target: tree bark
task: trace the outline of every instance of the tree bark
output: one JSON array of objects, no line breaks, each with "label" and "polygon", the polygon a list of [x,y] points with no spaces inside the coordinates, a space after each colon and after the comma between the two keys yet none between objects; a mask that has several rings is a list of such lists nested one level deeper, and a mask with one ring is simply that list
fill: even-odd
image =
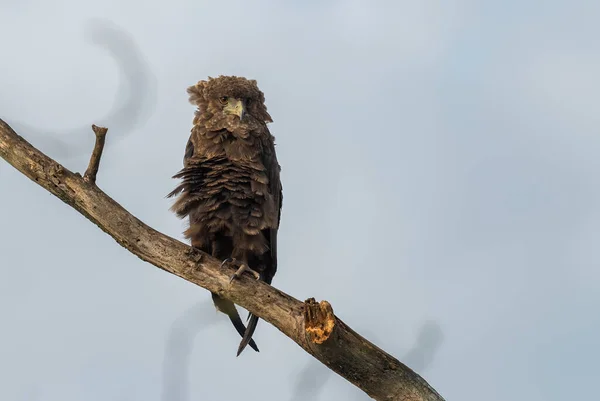
[{"label": "tree bark", "polygon": [[356,333],[334,314],[330,304],[325,301],[318,303],[313,299],[302,302],[267,284],[255,280],[245,275],[229,284],[230,272],[220,268],[220,262],[206,254],[159,232],[148,226],[131,214],[97,187],[94,180],[104,140],[97,142],[88,179],[70,171],[35,148],[12,130],[10,126],[0,119],[0,156],[19,171],[75,209],[113,238],[122,246],[141,259],[197,285],[231,300],[274,326],[314,357],[376,400],[429,401],[443,401],[442,397],[421,377],[399,361]]}]

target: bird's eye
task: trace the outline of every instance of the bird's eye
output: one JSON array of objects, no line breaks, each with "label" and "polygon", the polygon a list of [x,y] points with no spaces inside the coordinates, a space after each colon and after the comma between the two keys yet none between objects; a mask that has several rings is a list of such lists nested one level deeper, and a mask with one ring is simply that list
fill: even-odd
[{"label": "bird's eye", "polygon": [[224,96],[219,98],[220,103],[224,105],[227,104],[228,100],[228,97],[226,96]]}]

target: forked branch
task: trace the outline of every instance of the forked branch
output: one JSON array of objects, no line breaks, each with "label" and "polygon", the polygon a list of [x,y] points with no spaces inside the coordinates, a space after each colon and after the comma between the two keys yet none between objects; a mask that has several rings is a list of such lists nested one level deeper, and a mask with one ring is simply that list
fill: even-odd
[{"label": "forked branch", "polygon": [[318,303],[313,299],[302,302],[269,285],[244,276],[229,285],[230,272],[220,269],[220,262],[208,255],[192,248],[151,228],[132,215],[95,185],[95,178],[100,160],[106,130],[96,126],[97,142],[85,178],[77,173],[73,173],[39,151],[12,130],[4,121],[0,120],[0,156],[22,173],[78,211],[112,237],[122,246],[141,259],[197,285],[229,299],[273,325],[314,357],[377,400],[428,401],[443,401],[442,397],[421,377],[399,361],[356,333],[335,315],[330,304],[325,301]]}]

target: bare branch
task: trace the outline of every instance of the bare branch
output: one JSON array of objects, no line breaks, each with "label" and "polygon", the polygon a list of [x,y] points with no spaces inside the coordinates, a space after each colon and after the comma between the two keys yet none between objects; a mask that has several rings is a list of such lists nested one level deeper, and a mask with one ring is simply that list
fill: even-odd
[{"label": "bare branch", "polygon": [[97,126],[93,123],[92,128],[96,137],[95,145],[92,153],[88,167],[84,175],[83,180],[89,183],[95,184],[96,180],[97,173],[99,168],[101,158],[105,143],[105,139],[107,131],[107,128]]},{"label": "bare branch", "polygon": [[[132,215],[95,185],[90,185],[77,173],[73,173],[39,151],[12,130],[4,121],[0,120],[0,156],[22,173],[78,211],[112,237],[122,246],[141,259],[197,285],[231,300],[274,326],[321,362],[377,400],[428,401],[443,401],[442,397],[417,374],[399,361],[356,333],[336,316],[328,303],[318,304],[311,300],[306,304],[263,282],[244,276],[230,285],[229,280],[231,273],[220,268],[220,262],[208,255],[190,247],[151,228]],[[322,328],[315,332],[310,328]]]},{"label": "bare branch", "polygon": [[[415,370],[419,372],[425,371],[430,365],[443,340],[443,333],[439,324],[434,321],[426,321],[420,329],[416,343],[411,348],[402,358],[405,361]],[[292,401],[316,400],[322,392],[332,372],[328,370],[324,370],[325,366],[318,364],[317,360],[311,359],[296,377]],[[378,337],[373,333],[368,333],[375,341]],[[352,399],[358,400],[362,400],[362,397]]]}]

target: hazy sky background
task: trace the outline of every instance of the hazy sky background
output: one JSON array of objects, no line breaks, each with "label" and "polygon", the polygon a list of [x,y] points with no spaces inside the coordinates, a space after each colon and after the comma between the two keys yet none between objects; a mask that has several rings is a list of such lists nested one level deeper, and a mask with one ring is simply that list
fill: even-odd
[{"label": "hazy sky background", "polygon": [[[36,145],[72,170],[83,172],[93,145],[92,122],[109,126],[108,143],[97,182],[101,188],[144,222],[180,240],[185,225],[168,210],[172,202],[164,197],[178,183],[170,177],[180,169],[194,110],[187,100],[186,87],[210,75],[233,74],[257,79],[271,113],[284,186],[284,202],[279,244],[280,267],[273,285],[301,299],[312,296],[330,301],[336,313],[353,328],[421,373],[447,400],[480,401],[590,399],[600,375],[600,229],[600,114],[598,110],[600,87],[600,4],[596,1],[280,1],[226,1],[174,0],[164,4],[132,0],[80,1],[0,0],[2,59],[0,66],[0,116]],[[0,340],[0,400],[14,401],[318,400],[367,400],[365,395],[337,375],[330,375],[275,328],[261,321],[254,336],[262,352],[247,351],[235,358],[239,337],[224,316],[216,314],[206,291],[140,261],[65,204],[0,161]],[[299,389],[304,381],[321,387],[317,392]]]}]

